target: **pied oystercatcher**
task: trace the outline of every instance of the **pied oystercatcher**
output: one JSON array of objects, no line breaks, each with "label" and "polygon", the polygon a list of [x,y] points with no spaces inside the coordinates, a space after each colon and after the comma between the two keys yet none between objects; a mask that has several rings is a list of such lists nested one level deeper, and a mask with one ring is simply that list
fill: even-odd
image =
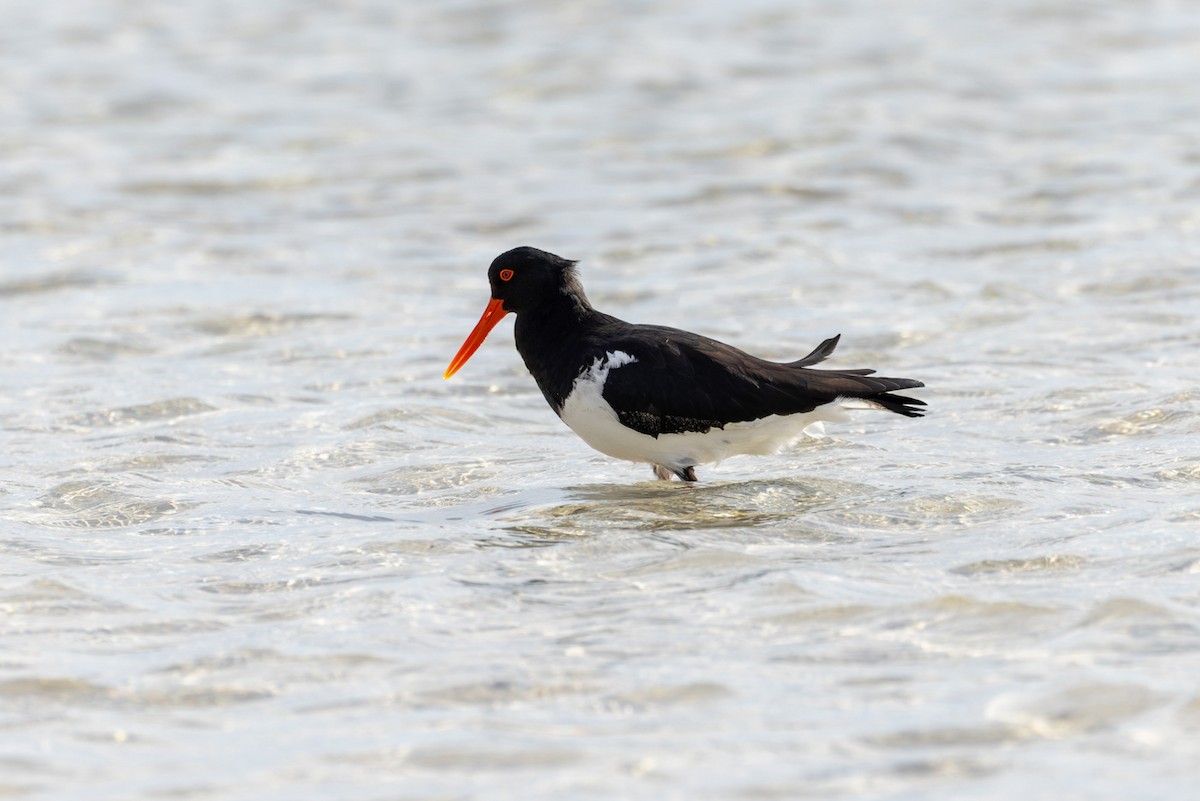
[{"label": "pied oystercatcher", "polygon": [[891,393],[925,385],[914,379],[875,377],[870,369],[842,370],[811,369],[832,354],[841,335],[826,340],[805,357],[787,364],[767,361],[705,336],[669,327],[628,323],[594,309],[586,297],[573,262],[533,247],[519,247],[497,256],[488,270],[492,298],[479,321],[445,371],[447,380],[467,361],[505,314],[516,313],[515,345],[549,404],[565,423],[591,447],[612,457],[650,464],[657,478],[696,481],[695,466],[738,454],[769,454],[799,438],[814,423],[843,420],[842,408],[859,404],[887,410],[908,417],[922,417],[924,401]]}]

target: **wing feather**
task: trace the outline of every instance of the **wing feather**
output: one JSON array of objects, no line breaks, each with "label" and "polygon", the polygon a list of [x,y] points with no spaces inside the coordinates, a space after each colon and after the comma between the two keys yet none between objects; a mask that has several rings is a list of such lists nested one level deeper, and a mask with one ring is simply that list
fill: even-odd
[{"label": "wing feather", "polygon": [[611,371],[601,392],[625,425],[652,436],[689,431],[705,431],[731,423],[810,411],[839,397],[860,398],[905,416],[921,416],[922,400],[886,394],[893,391],[924,386],[920,381],[872,376],[872,370],[825,370],[806,367],[824,360],[832,353],[840,337],[829,338],[803,359],[785,364],[766,361],[717,340],[677,329],[657,326],[636,326],[636,336],[610,332],[600,339],[608,349],[621,350],[634,356],[636,361]]}]

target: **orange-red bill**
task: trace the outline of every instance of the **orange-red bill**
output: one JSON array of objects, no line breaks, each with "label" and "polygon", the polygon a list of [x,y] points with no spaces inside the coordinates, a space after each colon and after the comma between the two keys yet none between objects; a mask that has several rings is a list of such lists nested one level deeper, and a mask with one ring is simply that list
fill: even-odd
[{"label": "orange-red bill", "polygon": [[503,300],[492,298],[479,321],[450,363],[444,374],[444,378],[448,379],[462,367],[480,346],[493,328],[508,313],[503,309]]}]

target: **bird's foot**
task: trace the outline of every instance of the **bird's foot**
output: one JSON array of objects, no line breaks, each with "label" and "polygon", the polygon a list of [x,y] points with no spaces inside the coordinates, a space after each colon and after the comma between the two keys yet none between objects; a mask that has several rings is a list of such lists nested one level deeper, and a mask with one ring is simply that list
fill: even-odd
[{"label": "bird's foot", "polygon": [[684,482],[694,482],[698,481],[695,471],[693,466],[687,466],[681,470],[677,470],[656,464],[652,464],[652,469],[656,478],[660,480],[670,481],[674,475]]}]

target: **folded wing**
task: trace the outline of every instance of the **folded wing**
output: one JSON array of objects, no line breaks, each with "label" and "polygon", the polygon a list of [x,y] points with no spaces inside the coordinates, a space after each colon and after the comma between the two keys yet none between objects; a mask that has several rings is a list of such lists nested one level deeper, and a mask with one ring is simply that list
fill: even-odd
[{"label": "folded wing", "polygon": [[[651,436],[697,431],[702,432],[731,423],[805,412],[841,398],[854,398],[908,417],[922,416],[925,402],[891,392],[924,386],[917,380],[872,376],[873,370],[822,370],[808,367],[824,360],[835,350],[839,337],[827,339],[806,357],[791,363],[776,363],[760,359],[719,341],[677,329],[654,326],[638,326],[638,336],[624,340],[619,336],[605,339],[606,347],[632,354],[637,360],[609,373],[602,392],[624,425]],[[661,380],[668,375],[676,379],[669,383]],[[655,334],[648,341],[646,332]]]}]

